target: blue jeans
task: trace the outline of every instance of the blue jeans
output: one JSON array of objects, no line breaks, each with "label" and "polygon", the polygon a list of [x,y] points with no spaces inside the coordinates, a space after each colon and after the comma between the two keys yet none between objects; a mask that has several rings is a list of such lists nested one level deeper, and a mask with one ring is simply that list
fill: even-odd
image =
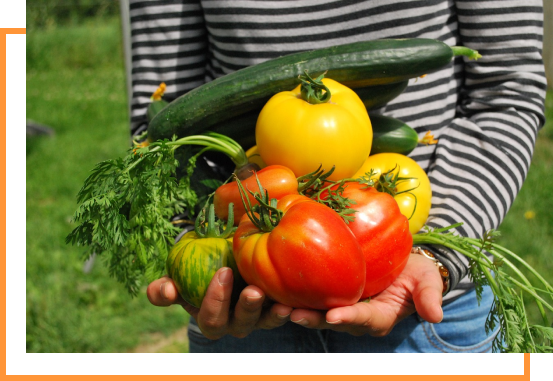
[{"label": "blue jeans", "polygon": [[306,328],[291,322],[272,330],[256,330],[243,339],[226,336],[218,340],[209,340],[202,335],[195,321],[191,319],[188,332],[190,353],[266,353],[270,352],[277,353],[327,352],[334,353],[432,353],[449,352],[466,353],[491,352],[492,342],[497,332],[485,334],[485,322],[493,300],[493,293],[486,287],[479,307],[474,290],[444,306],[444,320],[438,324],[430,324],[414,314],[403,320],[386,337],[376,338],[368,335],[356,336],[330,330],[316,330]]}]

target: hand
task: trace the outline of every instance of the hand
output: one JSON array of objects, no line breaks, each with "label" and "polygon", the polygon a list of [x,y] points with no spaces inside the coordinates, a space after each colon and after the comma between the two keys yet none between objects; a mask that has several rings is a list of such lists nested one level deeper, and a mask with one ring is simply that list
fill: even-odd
[{"label": "hand", "polygon": [[294,309],[290,317],[291,321],[309,328],[324,329],[330,329],[349,333],[357,336],[365,334],[378,337],[388,335],[394,326],[403,319],[416,311],[425,320],[432,323],[439,323],[443,317],[443,312],[441,307],[443,286],[441,277],[434,263],[421,255],[411,255],[403,272],[387,289],[375,296],[368,302],[360,302],[351,306],[335,308],[328,311],[319,311],[303,309]]},{"label": "hand", "polygon": [[167,277],[163,277],[150,283],[147,289],[147,297],[154,306],[168,306],[174,304],[180,304],[196,321],[203,334],[210,339],[218,339],[228,334],[241,338],[245,337],[255,329],[271,329],[282,325],[288,321],[293,308],[280,304],[270,304],[262,290],[255,286],[247,286],[241,293],[235,308],[231,311],[231,297],[233,281],[233,274],[231,269],[226,267],[218,270],[212,279],[200,308],[196,308],[189,304],[179,295],[173,280]]}]

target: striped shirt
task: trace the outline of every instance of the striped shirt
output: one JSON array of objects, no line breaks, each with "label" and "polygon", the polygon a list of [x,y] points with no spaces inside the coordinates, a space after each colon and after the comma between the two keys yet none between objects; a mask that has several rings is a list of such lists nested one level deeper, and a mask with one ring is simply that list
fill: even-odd
[{"label": "striped shirt", "polygon": [[[299,0],[295,1],[239,0],[130,1],[130,10],[132,37],[132,99],[131,130],[136,134],[146,128],[145,113],[151,95],[161,82],[168,84],[164,99],[169,101],[204,83],[236,70],[287,54],[365,40],[420,37],[440,40],[449,45],[463,45],[479,51],[483,57],[476,62],[458,58],[445,68],[410,82],[405,92],[378,111],[402,120],[414,128],[421,137],[431,129],[439,144],[418,147],[410,154],[428,174],[432,185],[432,207],[428,222],[430,227],[444,227],[460,221],[464,224],[456,230],[461,236],[481,237],[483,232],[499,226],[521,187],[528,171],[538,130],[544,123],[545,74],[541,55],[543,30],[542,0],[434,0],[420,1],[376,0]],[[467,275],[467,262],[463,256],[437,251],[437,255],[451,271],[454,288],[444,300],[451,300],[471,287]]]}]

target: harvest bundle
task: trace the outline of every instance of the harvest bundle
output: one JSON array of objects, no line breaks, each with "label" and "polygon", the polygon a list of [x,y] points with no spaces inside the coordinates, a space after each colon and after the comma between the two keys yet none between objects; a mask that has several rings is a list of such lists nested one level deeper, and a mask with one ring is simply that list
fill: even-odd
[{"label": "harvest bundle", "polygon": [[[428,217],[432,193],[426,173],[407,155],[419,144],[436,143],[430,134],[421,139],[415,131],[400,120],[372,113],[402,93],[409,80],[439,70],[460,54],[476,60],[479,53],[463,47],[450,47],[438,41],[423,39],[369,41],[290,55],[237,71],[199,87],[168,104],[155,99],[149,114],[151,119],[146,140],[131,149],[126,157],[98,163],[78,194],[79,206],[73,219],[79,223],[66,242],[88,247],[87,255],[94,253],[105,256],[111,273],[133,294],[138,294],[143,278],[150,282],[168,273],[174,280],[185,301],[200,307],[207,285],[218,268],[229,265],[235,273],[237,290],[245,283],[257,285],[273,300],[298,308],[328,309],[369,299],[388,287],[404,269],[413,245],[443,245],[469,258],[471,276],[479,296],[484,286],[491,286],[495,299],[486,328],[501,327],[495,348],[515,352],[550,351],[553,334],[545,310],[552,311],[553,287],[520,257],[493,242],[499,232],[489,231],[480,240],[455,235],[455,226],[420,233]],[[224,154],[235,168],[233,175],[223,179],[206,168],[201,156],[210,151]],[[544,325],[531,325],[526,319],[522,293],[534,299],[543,315]],[[176,215],[195,225],[194,231],[174,242],[181,229]],[[521,273],[521,267],[536,275],[539,285],[534,285]]]}]

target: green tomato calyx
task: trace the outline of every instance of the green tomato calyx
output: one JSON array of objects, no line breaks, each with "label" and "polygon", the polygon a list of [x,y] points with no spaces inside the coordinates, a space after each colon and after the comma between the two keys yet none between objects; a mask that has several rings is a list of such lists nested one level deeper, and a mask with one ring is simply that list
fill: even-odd
[{"label": "green tomato calyx", "polygon": [[300,75],[299,78],[301,82],[301,96],[303,100],[311,104],[320,104],[329,102],[331,97],[331,93],[328,88],[322,81],[326,72],[322,74],[314,80],[305,70],[304,75]]},{"label": "green tomato calyx", "polygon": [[[252,223],[260,230],[264,232],[270,232],[273,228],[277,226],[283,216],[283,212],[276,207],[277,203],[277,199],[270,199],[268,191],[264,189],[255,173],[259,192],[254,192],[245,189],[240,180],[235,174],[234,176],[237,183],[241,198],[247,214]],[[257,203],[257,205],[252,205],[248,193],[252,195]]]},{"label": "green tomato calyx", "polygon": [[226,225],[224,229],[222,229],[223,222],[221,220],[217,220],[214,209],[214,205],[210,204],[206,216],[206,208],[202,209],[195,221],[195,232],[198,237],[203,238],[221,238],[225,239],[229,237],[234,230],[233,224],[234,218],[234,203],[229,203],[228,217]]}]

